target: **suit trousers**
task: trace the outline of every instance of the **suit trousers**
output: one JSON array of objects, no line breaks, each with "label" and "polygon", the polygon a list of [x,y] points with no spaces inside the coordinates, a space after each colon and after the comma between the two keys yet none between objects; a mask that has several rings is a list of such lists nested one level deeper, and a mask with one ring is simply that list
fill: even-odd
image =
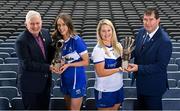
[{"label": "suit trousers", "polygon": [[49,109],[50,95],[50,88],[48,84],[47,83],[47,87],[45,87],[44,91],[40,93],[26,92],[22,92],[22,98],[25,110],[47,110]]},{"label": "suit trousers", "polygon": [[138,101],[136,102],[138,102],[137,106],[137,110],[162,110],[162,96],[150,96],[138,95],[137,97]]}]

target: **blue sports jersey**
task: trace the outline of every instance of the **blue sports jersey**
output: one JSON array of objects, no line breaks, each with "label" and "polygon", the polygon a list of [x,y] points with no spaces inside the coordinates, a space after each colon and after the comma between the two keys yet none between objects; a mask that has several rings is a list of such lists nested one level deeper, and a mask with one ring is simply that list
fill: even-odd
[{"label": "blue sports jersey", "polygon": [[[62,49],[62,55],[66,60],[67,63],[71,63],[80,61],[82,60],[81,55],[86,54],[84,53],[88,53],[87,51],[87,47],[83,40],[77,35],[73,37],[71,37],[67,40],[66,40]],[[79,88],[86,86],[86,81],[85,68],[84,66],[80,66],[78,67],[68,67],[61,75],[61,85],[64,85],[62,86],[68,88],[72,89]]]}]

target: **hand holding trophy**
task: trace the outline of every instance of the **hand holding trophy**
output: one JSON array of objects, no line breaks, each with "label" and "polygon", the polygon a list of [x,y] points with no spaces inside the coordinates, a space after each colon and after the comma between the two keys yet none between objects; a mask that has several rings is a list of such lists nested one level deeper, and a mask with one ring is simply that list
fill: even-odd
[{"label": "hand holding trophy", "polygon": [[53,59],[51,63],[53,67],[56,67],[54,68],[59,69],[65,62],[65,61],[62,57],[62,49],[64,44],[64,40],[61,39],[56,42],[55,46],[56,50],[55,48],[55,54]]},{"label": "hand holding trophy", "polygon": [[123,69],[127,69],[129,62],[129,61],[131,57],[131,53],[133,49],[134,51],[133,43],[134,45],[134,39],[131,37],[125,37],[125,38],[122,42],[123,50],[122,63],[122,67]]}]

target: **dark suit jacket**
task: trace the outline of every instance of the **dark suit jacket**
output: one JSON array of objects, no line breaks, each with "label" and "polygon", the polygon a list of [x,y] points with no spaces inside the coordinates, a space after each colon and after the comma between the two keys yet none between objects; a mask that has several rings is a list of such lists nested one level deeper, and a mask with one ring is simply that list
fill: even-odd
[{"label": "dark suit jacket", "polygon": [[44,45],[45,52],[46,58],[43,57],[43,54],[38,44],[35,39],[32,35],[28,30],[26,30],[20,34],[17,40],[15,45],[16,47],[16,52],[19,59],[19,72],[18,76],[19,81],[18,81],[20,88],[22,92],[29,92],[38,93],[42,92],[46,85],[46,84],[50,84],[48,85],[50,88],[51,84],[51,76],[52,76],[50,71],[49,68],[52,58],[52,52],[50,52],[50,50],[51,38],[48,30],[42,29],[40,34],[42,38]]},{"label": "dark suit jacket", "polygon": [[136,78],[137,94],[141,94],[151,96],[162,96],[168,87],[167,74],[167,66],[169,62],[172,52],[172,45],[168,35],[167,34],[164,30],[160,27],[154,35],[151,40],[142,47],[143,36],[145,36],[146,32],[147,31],[143,28],[139,31],[135,39],[135,50],[134,50],[132,55],[134,58],[135,65],[136,64],[138,64],[138,72],[135,72]]}]

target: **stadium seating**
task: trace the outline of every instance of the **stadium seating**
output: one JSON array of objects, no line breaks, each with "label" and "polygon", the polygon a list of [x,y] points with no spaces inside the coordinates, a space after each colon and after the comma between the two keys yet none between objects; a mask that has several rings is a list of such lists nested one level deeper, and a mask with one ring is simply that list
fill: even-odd
[{"label": "stadium seating", "polygon": [[17,73],[14,71],[0,71],[0,78],[16,78],[17,77]]},{"label": "stadium seating", "polygon": [[10,100],[15,97],[19,96],[17,88],[12,86],[1,86],[0,89],[0,97],[6,97]]},{"label": "stadium seating", "polygon": [[14,110],[25,110],[24,107],[22,100],[22,98],[20,97],[15,97],[13,98],[12,98],[10,102],[11,104],[11,109]]},{"label": "stadium seating", "polygon": [[0,110],[10,110],[10,103],[8,98],[4,97],[0,97]]},{"label": "stadium seating", "polygon": [[[48,28],[52,33],[54,30],[54,22],[58,14],[62,12],[69,13],[72,17],[73,23],[75,28],[77,32],[83,39],[87,45],[90,57],[94,47],[97,43],[96,36],[96,28],[99,20],[105,18],[110,19],[113,23],[117,32],[117,36],[119,41],[123,40],[125,36],[130,36],[134,37],[142,26],[142,22],[141,19],[144,9],[149,6],[157,7],[161,18],[161,25],[168,34],[172,42],[173,48],[173,52],[167,68],[168,74],[168,81],[170,88],[163,96],[163,109],[168,110],[179,110],[180,94],[179,90],[180,86],[180,19],[180,1],[176,0],[163,0],[159,1],[155,0],[147,1],[149,0],[141,0],[137,1],[129,0],[107,0],[103,1],[99,0],[62,0],[58,1],[54,0],[10,0],[1,0],[0,3],[0,87],[0,110],[3,110],[11,108],[15,110],[25,109],[22,106],[22,100],[18,93],[16,83],[16,79],[18,72],[18,61],[14,45],[17,37],[25,28],[24,22],[26,13],[30,10],[35,10],[40,12],[42,16],[43,22],[43,28]],[[86,67],[87,83],[87,95],[83,102],[87,110],[92,109],[96,109],[95,105],[94,92],[94,88],[95,74],[94,67],[92,61],[90,61],[90,65]],[[126,73],[123,73],[124,82],[124,86],[125,100],[122,106],[122,110],[130,110],[134,109],[137,101],[136,96],[136,88],[135,83],[131,86],[130,74]],[[59,109],[65,109],[65,105],[64,100],[59,88],[60,81],[59,75],[53,73],[52,96],[50,105],[52,110]]]},{"label": "stadium seating", "polygon": [[65,110],[66,109],[66,105],[63,97],[52,97],[50,101],[50,110]]}]

